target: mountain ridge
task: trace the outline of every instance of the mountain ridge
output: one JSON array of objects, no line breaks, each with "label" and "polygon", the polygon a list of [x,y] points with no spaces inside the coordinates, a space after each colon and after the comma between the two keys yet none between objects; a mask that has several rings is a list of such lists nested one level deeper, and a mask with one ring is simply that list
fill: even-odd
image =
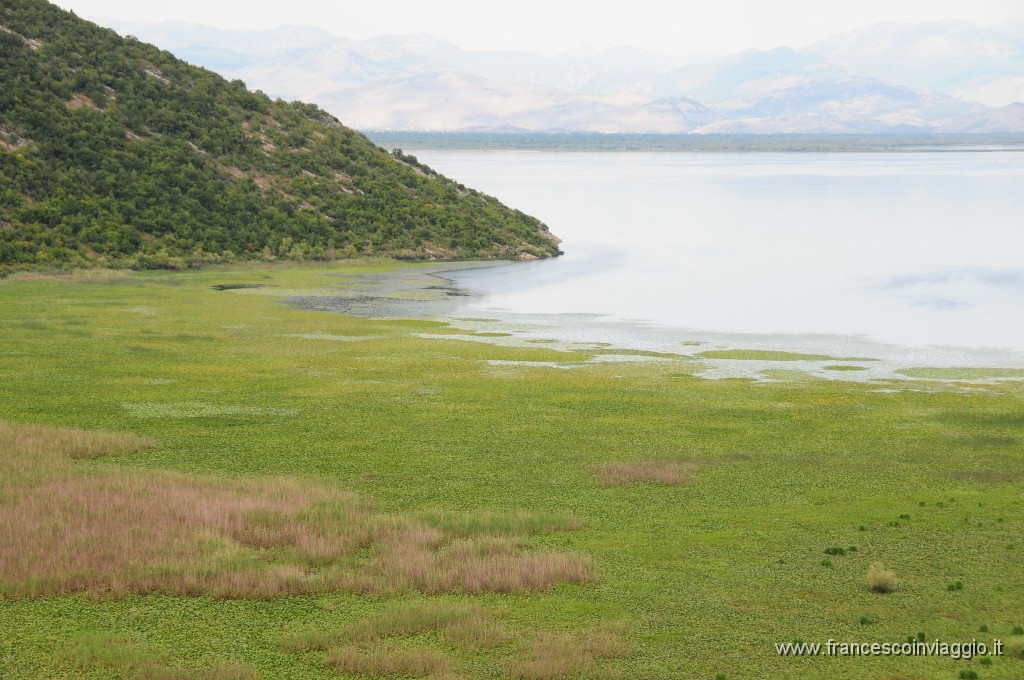
[{"label": "mountain ridge", "polygon": [[[510,127],[541,131],[640,133],[717,133],[733,130],[773,132],[944,132],[962,128],[960,121],[971,119],[987,129],[1003,132],[1024,131],[1001,107],[1024,99],[1024,54],[1013,46],[1017,28],[938,22],[930,24],[887,24],[833,37],[805,47],[749,50],[715,60],[690,65],[677,58],[626,46],[587,56],[575,53],[552,57],[527,52],[462,50],[447,40],[430,36],[388,36],[363,40],[341,38],[263,58],[246,51],[240,35],[231,35],[238,61],[227,73],[286,98],[310,98],[365,130],[472,130]],[[682,115],[659,108],[659,102],[685,97],[706,111],[703,116]],[[780,101],[807,102],[806,109],[787,111],[783,117],[750,116],[751,109],[766,109]],[[909,45],[926,45],[941,38],[961,46],[960,50],[902,52]],[[899,64],[906,81],[885,77],[880,65]],[[813,101],[812,88],[829,95],[827,100]],[[852,58],[853,45],[860,50],[863,68]],[[986,56],[985,46],[990,38],[999,48]],[[894,87],[906,88],[910,96],[897,96]],[[205,58],[193,44],[191,57]],[[942,79],[942,68],[952,74]]]},{"label": "mountain ridge", "polygon": [[557,240],[541,222],[439,174],[400,151],[387,152],[315,105],[275,100],[140,41],[94,25],[41,0],[1,0],[0,5],[0,245],[0,269],[52,266],[101,265],[180,268],[233,259],[329,259],[368,254],[414,259],[494,258],[534,258],[558,255]]}]

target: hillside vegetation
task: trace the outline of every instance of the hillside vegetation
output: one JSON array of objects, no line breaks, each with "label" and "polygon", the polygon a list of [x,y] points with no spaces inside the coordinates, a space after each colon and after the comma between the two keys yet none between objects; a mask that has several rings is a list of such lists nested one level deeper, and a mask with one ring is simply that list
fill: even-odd
[{"label": "hillside vegetation", "polygon": [[231,259],[327,259],[373,253],[412,259],[545,257],[558,254],[557,241],[541,222],[432,171],[398,150],[390,154],[312,104],[278,101],[175,58],[172,54],[94,25],[41,0],[2,0],[0,6],[0,269],[101,264],[142,268],[181,267]]}]

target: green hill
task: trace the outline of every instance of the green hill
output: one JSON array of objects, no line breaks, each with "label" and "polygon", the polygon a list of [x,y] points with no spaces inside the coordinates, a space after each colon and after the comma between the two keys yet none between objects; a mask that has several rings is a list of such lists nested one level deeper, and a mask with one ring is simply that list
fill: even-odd
[{"label": "green hill", "polygon": [[175,58],[172,54],[92,24],[41,0],[0,0],[0,271],[37,266],[83,266],[182,267],[233,259],[328,259],[375,253],[409,259],[546,257],[558,254],[557,241],[540,221],[442,176],[397,150],[390,154],[312,104],[278,101]]}]

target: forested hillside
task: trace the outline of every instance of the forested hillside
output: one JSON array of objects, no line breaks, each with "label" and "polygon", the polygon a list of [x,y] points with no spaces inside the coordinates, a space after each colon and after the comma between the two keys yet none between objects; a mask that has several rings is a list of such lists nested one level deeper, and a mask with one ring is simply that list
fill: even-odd
[{"label": "forested hillside", "polygon": [[194,266],[207,262],[237,259],[327,259],[365,254],[383,254],[412,259],[471,257],[496,258],[543,257],[558,254],[556,240],[539,221],[440,175],[398,151],[389,154],[314,105],[276,100],[176,59],[172,54],[89,23],[42,0],[0,0],[0,271],[35,266],[100,264],[141,268]]}]

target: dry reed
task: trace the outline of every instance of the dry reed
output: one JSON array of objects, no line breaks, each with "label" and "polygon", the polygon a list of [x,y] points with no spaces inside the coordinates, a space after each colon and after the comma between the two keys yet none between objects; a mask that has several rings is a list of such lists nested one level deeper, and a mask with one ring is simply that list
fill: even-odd
[{"label": "dry reed", "polygon": [[[77,592],[118,596],[130,593],[158,593],[223,597],[268,597],[335,591],[373,593],[422,592],[516,592],[568,582],[583,583],[593,579],[592,567],[581,557],[551,551],[533,550],[511,535],[454,536],[419,520],[377,512],[350,493],[330,486],[289,479],[227,480],[148,470],[80,468],[70,458],[150,447],[153,442],[130,436],[0,423],[0,546],[0,595],[38,596]],[[369,558],[355,559],[360,549],[368,549]]]},{"label": "dry reed", "polygon": [[107,669],[128,680],[257,680],[259,676],[249,665],[223,662],[204,668],[184,668],[174,665],[167,657],[167,653],[159,647],[104,633],[84,633],[72,639],[63,655],[72,667],[95,674],[99,669]]},{"label": "dry reed", "polygon": [[605,484],[614,486],[638,482],[645,482],[666,485],[681,485],[690,482],[696,470],[696,466],[692,461],[684,460],[660,459],[643,459],[630,461],[603,464],[592,468],[592,473]]},{"label": "dry reed", "polygon": [[9,281],[45,281],[56,280],[75,283],[105,283],[126,280],[132,276],[133,272],[129,270],[117,269],[94,268],[90,269],[76,269],[64,271],[28,271],[11,273],[5,279]]},{"label": "dry reed", "polygon": [[592,677],[603,675],[597,667],[597,660],[622,657],[629,654],[630,649],[623,637],[627,632],[626,626],[614,625],[577,634],[546,634],[537,639],[530,645],[527,656],[510,662],[510,671],[513,677],[525,680],[552,680],[579,676]]},{"label": "dry reed", "polygon": [[293,651],[325,650],[343,643],[364,643],[390,638],[405,637],[427,633],[435,633],[452,645],[476,648],[493,648],[507,641],[510,637],[506,630],[490,618],[480,606],[464,602],[454,602],[439,600],[425,600],[416,602],[403,602],[392,605],[372,616],[361,620],[343,629],[330,631],[310,630],[285,639],[283,645]]},{"label": "dry reed", "polygon": [[325,664],[330,668],[345,673],[379,676],[434,677],[451,677],[452,664],[446,655],[435,649],[419,647],[411,648],[403,648],[390,643],[381,643],[367,648],[349,646],[336,649],[328,654]]}]

